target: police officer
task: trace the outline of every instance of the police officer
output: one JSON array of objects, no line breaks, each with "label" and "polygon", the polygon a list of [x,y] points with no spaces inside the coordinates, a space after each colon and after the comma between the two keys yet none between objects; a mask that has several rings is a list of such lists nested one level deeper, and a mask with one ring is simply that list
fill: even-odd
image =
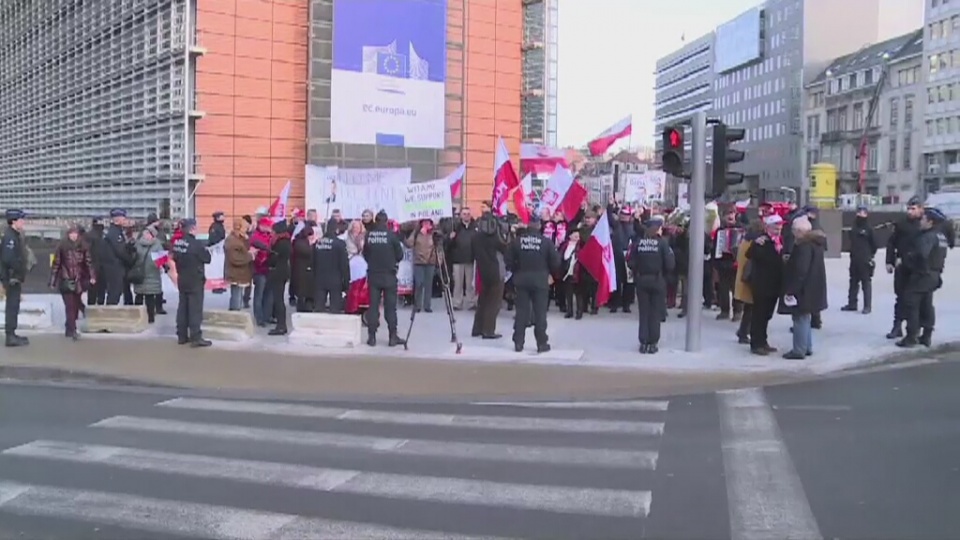
[{"label": "police officer", "polygon": [[326,230],[322,237],[316,234],[317,228],[309,240],[313,244],[312,263],[314,281],[313,285],[314,310],[318,312],[343,313],[344,308],[343,295],[348,290],[350,281],[350,272],[349,257],[345,241],[337,237],[338,227],[337,223],[331,221],[326,224]]},{"label": "police officer", "polygon": [[23,233],[25,213],[20,210],[13,209],[5,211],[5,218],[8,226],[2,237],[0,248],[0,282],[6,291],[5,312],[5,347],[17,347],[29,345],[29,340],[16,334],[22,296],[22,286],[28,272],[28,256]]},{"label": "police officer", "polygon": [[643,234],[635,240],[630,255],[630,262],[633,273],[638,303],[640,352],[644,354],[653,354],[658,352],[661,325],[666,307],[666,276],[673,272],[675,267],[675,257],[668,240],[662,237],[663,217],[653,215],[644,225]]},{"label": "police officer", "polygon": [[376,214],[374,222],[365,233],[365,240],[362,253],[368,265],[367,280],[370,297],[369,307],[367,311],[368,338],[367,345],[376,347],[376,335],[380,321],[379,313],[382,296],[384,311],[384,316],[389,332],[389,346],[405,345],[405,341],[399,338],[397,327],[397,290],[398,284],[397,275],[398,267],[404,256],[403,248],[399,238],[387,227],[388,215],[382,210]]},{"label": "police officer", "polygon": [[211,263],[211,255],[204,243],[195,238],[197,223],[192,219],[183,219],[180,224],[183,236],[175,241],[172,247],[173,257],[176,266],[178,279],[179,298],[176,322],[179,345],[189,343],[195,348],[211,346],[211,342],[202,338],[201,328],[203,313],[205,279],[205,265]]},{"label": "police officer", "polygon": [[868,224],[868,209],[864,205],[857,209],[854,226],[849,231],[850,252],[848,303],[840,311],[857,312],[857,303],[858,289],[863,289],[863,314],[871,314],[872,298],[872,279],[875,267],[874,259],[877,249],[873,228]]},{"label": "police officer", "polygon": [[104,234],[104,242],[99,263],[103,272],[102,277],[106,292],[106,305],[111,306],[119,305],[125,288],[127,270],[133,266],[134,259],[129,248],[124,228],[124,224],[126,220],[126,211],[122,209],[114,209],[110,211],[111,224]]},{"label": "police officer", "polygon": [[934,291],[942,286],[942,274],[949,246],[949,242],[943,231],[942,223],[946,220],[945,214],[935,208],[926,208],[919,222],[919,232],[910,251],[903,259],[902,264],[909,271],[902,292],[902,306],[906,323],[906,336],[896,343],[901,347],[913,347],[920,344],[930,347],[935,319],[933,300]]},{"label": "police officer", "polygon": [[893,233],[888,239],[886,249],[886,271],[893,274],[894,291],[896,295],[896,302],[894,308],[894,316],[893,327],[886,337],[890,340],[903,337],[902,323],[905,319],[902,303],[903,299],[903,291],[909,277],[909,269],[902,264],[903,260],[910,252],[919,232],[919,221],[924,212],[922,204],[918,197],[912,197],[907,203],[907,213],[904,219],[895,224]]},{"label": "police officer", "polygon": [[524,349],[525,334],[531,318],[531,312],[538,354],[550,351],[547,332],[547,311],[549,304],[550,277],[559,273],[561,259],[554,243],[544,238],[541,231],[539,218],[533,218],[525,228],[519,229],[509,248],[506,263],[513,274],[512,278],[516,292],[516,312],[513,337],[516,352],[520,352]]}]

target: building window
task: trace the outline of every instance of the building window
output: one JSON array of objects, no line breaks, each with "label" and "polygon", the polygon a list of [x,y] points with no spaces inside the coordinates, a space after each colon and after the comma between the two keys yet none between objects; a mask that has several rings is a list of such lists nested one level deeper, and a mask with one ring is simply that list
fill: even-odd
[{"label": "building window", "polygon": [[863,72],[864,78],[864,85],[869,85],[873,84],[874,78],[874,74],[873,70],[867,70]]},{"label": "building window", "polygon": [[872,171],[877,171],[878,155],[877,146],[875,142],[869,146],[868,151],[867,166],[867,170]]},{"label": "building window", "polygon": [[929,57],[928,63],[929,61],[929,72],[931,76],[937,73],[939,68],[939,55],[934,54]]},{"label": "building window", "polygon": [[890,127],[895,129],[897,127],[899,118],[899,98],[891,98],[889,101],[889,105],[890,109],[889,114],[889,121]]},{"label": "building window", "polygon": [[902,148],[902,170],[910,170],[912,166],[911,156],[912,148],[912,134],[908,134],[904,136]]},{"label": "building window", "polygon": [[862,103],[857,103],[853,105],[853,120],[852,129],[856,130],[863,129],[864,125],[864,112]]},{"label": "building window", "polygon": [[889,139],[889,145],[888,168],[891,172],[898,170],[896,168],[898,162],[897,159],[897,143],[896,139]]},{"label": "building window", "polygon": [[847,107],[843,106],[838,109],[837,116],[837,131],[845,131],[847,128]]},{"label": "building window", "polygon": [[904,126],[908,129],[912,128],[912,124],[914,113],[914,95],[909,95],[904,97]]}]

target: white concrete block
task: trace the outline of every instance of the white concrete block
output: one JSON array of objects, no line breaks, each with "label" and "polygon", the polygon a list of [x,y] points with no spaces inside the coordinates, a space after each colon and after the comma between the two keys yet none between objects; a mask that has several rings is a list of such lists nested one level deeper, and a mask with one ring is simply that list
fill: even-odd
[{"label": "white concrete block", "polygon": [[148,319],[145,306],[87,306],[85,311],[84,324],[86,331],[90,333],[136,334],[145,332],[148,328]]},{"label": "white concrete block", "polygon": [[[52,302],[22,300],[20,307],[20,311],[18,319],[18,328],[21,330],[47,330],[53,327],[53,319],[54,307]],[[0,329],[5,328],[4,318],[0,315]],[[0,313],[5,312],[5,301],[0,303]]]},{"label": "white concrete block", "polygon": [[209,310],[205,310],[203,314],[202,332],[204,337],[208,339],[223,341],[245,341],[254,337],[255,329],[253,318],[249,311]]},{"label": "white concrete block", "polygon": [[294,345],[338,349],[359,347],[362,343],[362,327],[360,315],[348,315],[317,313],[293,313],[292,318],[292,331],[289,335],[289,342]]}]

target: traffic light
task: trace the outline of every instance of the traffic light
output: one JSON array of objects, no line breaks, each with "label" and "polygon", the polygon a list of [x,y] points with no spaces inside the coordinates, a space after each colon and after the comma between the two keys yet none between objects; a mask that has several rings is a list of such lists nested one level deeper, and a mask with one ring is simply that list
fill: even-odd
[{"label": "traffic light", "polygon": [[664,128],[662,139],[663,152],[662,157],[663,171],[673,176],[680,177],[684,176],[684,151],[683,126],[668,126]]},{"label": "traffic light", "polygon": [[712,128],[712,143],[713,147],[712,162],[712,181],[707,190],[707,194],[718,197],[724,193],[729,186],[739,184],[744,181],[744,174],[729,171],[731,164],[742,162],[746,156],[743,151],[732,149],[729,145],[745,139],[745,128],[732,128],[722,123],[715,123]]}]

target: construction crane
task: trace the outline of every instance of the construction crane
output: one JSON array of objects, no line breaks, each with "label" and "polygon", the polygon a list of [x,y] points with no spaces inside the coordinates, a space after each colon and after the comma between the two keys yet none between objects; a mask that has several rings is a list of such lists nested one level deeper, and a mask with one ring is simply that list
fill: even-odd
[{"label": "construction crane", "polygon": [[858,152],[859,166],[858,192],[861,196],[865,194],[865,188],[866,172],[868,157],[868,136],[871,125],[879,107],[880,98],[889,70],[889,61],[890,57],[889,53],[884,53],[882,57],[883,60],[879,77],[868,106],[868,112],[863,127],[863,131]]}]

